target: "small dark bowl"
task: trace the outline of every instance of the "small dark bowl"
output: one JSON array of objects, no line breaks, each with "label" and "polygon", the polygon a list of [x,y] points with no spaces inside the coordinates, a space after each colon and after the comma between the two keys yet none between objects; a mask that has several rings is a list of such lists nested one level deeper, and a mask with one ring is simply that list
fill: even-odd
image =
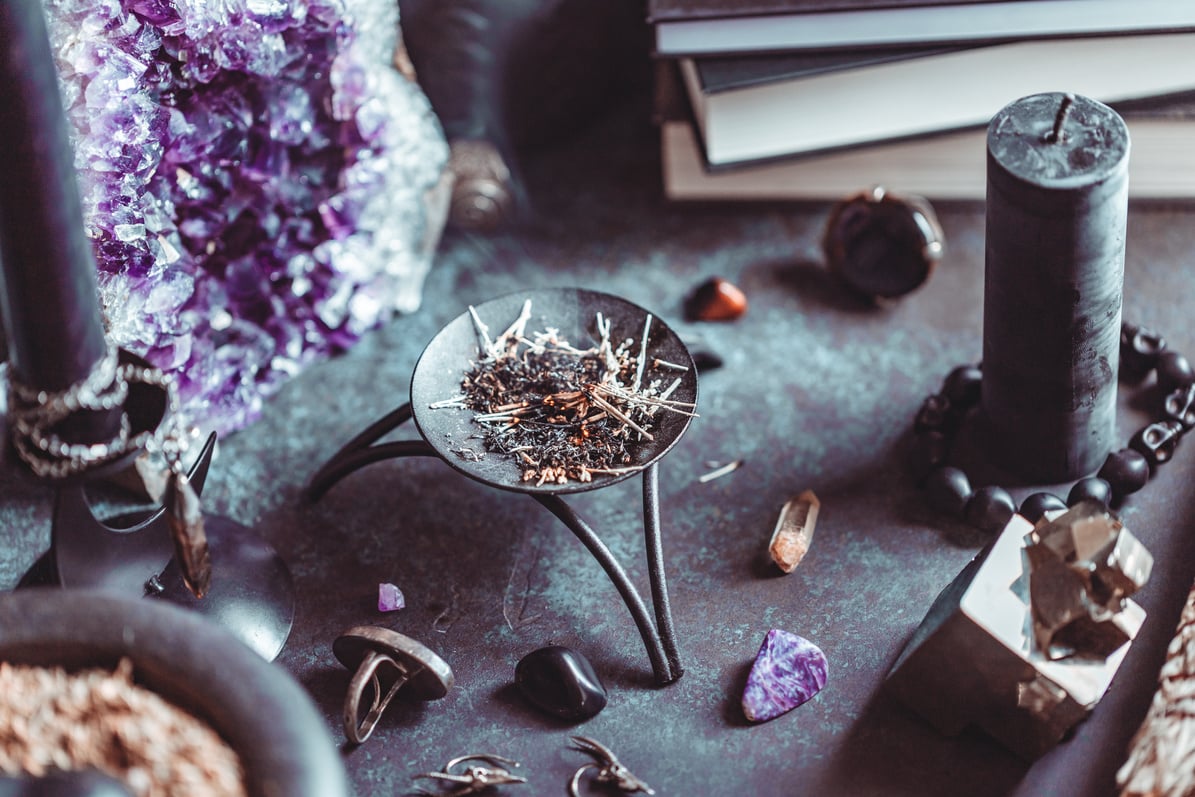
[{"label": "small dark bowl", "polygon": [[[477,481],[504,490],[539,495],[549,495],[586,492],[630,478],[665,455],[678,441],[693,419],[688,415],[662,412],[653,428],[654,439],[638,441],[631,451],[633,459],[624,474],[595,476],[589,483],[571,479],[567,483],[523,481],[521,468],[514,458],[497,455],[464,460],[453,451],[479,432],[471,411],[460,409],[431,409],[433,403],[459,395],[461,381],[478,357],[478,341],[471,313],[465,312],[448,324],[428,344],[416,364],[411,384],[411,403],[414,420],[422,437],[450,467]],[[649,312],[643,308],[612,294],[573,288],[547,288],[518,292],[494,298],[473,308],[495,338],[518,317],[525,301],[532,301],[528,333],[556,327],[562,338],[579,348],[587,348],[601,339],[596,329],[598,312],[610,321],[615,346],[624,338],[633,338],[640,347]],[[671,399],[696,405],[698,386],[696,365],[680,338],[660,317],[652,316],[647,354],[688,368],[677,375],[681,382]]]},{"label": "small dark bowl", "polygon": [[343,765],[327,727],[307,694],[283,668],[269,663],[233,636],[196,614],[157,600],[124,598],[100,591],[76,589],[30,588],[0,595],[0,661],[23,665],[60,666],[67,669],[112,668],[125,656],[132,661],[135,681],[211,725],[241,757],[248,793],[256,797],[347,797],[350,793]]}]

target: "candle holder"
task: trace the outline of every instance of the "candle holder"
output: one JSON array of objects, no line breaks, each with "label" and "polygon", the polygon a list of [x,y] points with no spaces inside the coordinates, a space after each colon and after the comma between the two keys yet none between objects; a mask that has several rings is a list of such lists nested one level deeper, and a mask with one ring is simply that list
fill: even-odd
[{"label": "candle holder", "polygon": [[[54,584],[66,588],[96,588],[127,596],[156,597],[189,608],[221,625],[269,661],[281,651],[293,623],[295,599],[290,572],[275,550],[244,526],[228,518],[205,513],[204,529],[212,563],[211,585],[202,599],[196,598],[185,585],[175,554],[164,506],[126,513],[104,520],[97,518],[84,491],[88,483],[107,478],[130,466],[141,451],[137,450],[76,475],[56,481],[50,548],[23,577],[20,587]],[[169,405],[167,389],[153,384],[130,383],[128,397],[122,408],[134,435],[157,429],[166,421]],[[214,451],[216,435],[210,434],[187,474],[196,494],[202,493]],[[122,361],[143,364],[131,355],[122,352]]]},{"label": "candle holder", "polygon": [[[459,393],[465,372],[477,357],[474,318],[504,321],[515,318],[526,301],[566,340],[596,339],[595,324],[599,314],[618,330],[651,330],[643,348],[654,358],[683,366],[673,400],[696,404],[698,376],[690,354],[673,331],[658,321],[648,326],[649,315],[644,309],[613,295],[579,289],[546,289],[498,297],[462,314],[440,331],[427,346],[416,364],[411,383],[410,400],[374,423],[342,447],[311,479],[305,494],[315,502],[343,478],[374,462],[410,456],[435,456],[466,477],[495,488],[531,496],[567,526],[598,561],[622,597],[644,641],[657,685],[672,683],[682,675],[667,591],[660,527],[657,463],[676,443],[691,422],[691,414],[663,413],[652,429],[652,439],[643,439],[628,449],[633,461],[616,474],[595,474],[591,481],[526,481],[517,460],[501,455],[461,456],[460,445],[479,431],[471,412],[432,406]],[[643,521],[655,624],[633,582],[597,533],[561,497],[606,487],[636,475],[642,476]],[[381,442],[382,438],[412,418],[422,439]]]}]

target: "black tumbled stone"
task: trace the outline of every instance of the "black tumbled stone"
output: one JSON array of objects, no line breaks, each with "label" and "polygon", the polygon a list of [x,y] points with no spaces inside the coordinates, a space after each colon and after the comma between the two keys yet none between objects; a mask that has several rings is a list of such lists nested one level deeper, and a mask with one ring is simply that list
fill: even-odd
[{"label": "black tumbled stone", "polygon": [[1037,492],[1025,498],[1020,507],[1020,514],[1032,523],[1036,524],[1048,511],[1063,510],[1067,509],[1067,504],[1054,494],[1045,492]]},{"label": "black tumbled stone", "polygon": [[1143,488],[1150,478],[1150,465],[1148,459],[1140,452],[1131,448],[1127,448],[1110,453],[1097,474],[1099,478],[1104,479],[1110,486],[1114,498],[1118,500]]},{"label": "black tumbled stone", "polygon": [[976,489],[967,502],[964,511],[964,519],[968,524],[988,533],[997,533],[1003,529],[1016,512],[1016,505],[1014,500],[1005,488],[994,485],[990,485]]},{"label": "black tumbled stone", "polygon": [[929,473],[925,481],[926,498],[930,506],[937,511],[960,519],[972,492],[969,479],[965,473],[959,469],[951,466],[942,466]]},{"label": "black tumbled stone", "polygon": [[1069,493],[1067,499],[1068,506],[1072,507],[1085,500],[1094,501],[1106,507],[1112,499],[1112,490],[1110,484],[1102,478],[1096,477],[1087,477],[1076,482]]},{"label": "black tumbled stone", "polygon": [[1157,371],[1157,382],[1164,392],[1169,393],[1181,387],[1195,383],[1195,370],[1185,356],[1177,351],[1165,350],[1158,355],[1156,367]]},{"label": "black tumbled stone", "polygon": [[516,683],[526,699],[538,708],[556,716],[571,720],[588,719],[602,710],[607,705],[607,692],[591,664],[583,655],[564,646],[548,646],[531,652],[521,659],[516,667]]}]

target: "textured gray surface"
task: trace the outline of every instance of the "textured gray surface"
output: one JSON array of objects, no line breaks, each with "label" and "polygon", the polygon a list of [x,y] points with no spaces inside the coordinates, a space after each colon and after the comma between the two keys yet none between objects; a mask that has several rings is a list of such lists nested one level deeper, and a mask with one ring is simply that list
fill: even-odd
[{"label": "textured gray surface", "polygon": [[[394,705],[368,743],[343,755],[360,795],[407,793],[413,774],[437,769],[457,754],[493,752],[521,760],[532,787],[502,793],[559,794],[584,755],[566,749],[570,732],[600,739],[661,794],[1029,795],[1110,793],[1129,738],[1145,712],[1158,668],[1195,569],[1189,546],[1193,452],[1183,450],[1123,511],[1127,523],[1158,557],[1153,579],[1140,597],[1151,616],[1106,699],[1073,738],[1030,768],[982,737],[944,739],[879,693],[883,675],[937,594],[983,545],[981,534],[944,524],[923,507],[898,450],[918,405],[952,366],[980,358],[984,212],[979,205],[940,207],[948,256],[923,290],[887,308],[871,311],[838,292],[820,266],[819,237],[828,207],[819,206],[670,207],[659,198],[655,137],[639,106],[616,114],[579,141],[535,159],[528,168],[540,220],[529,229],[485,238],[449,235],[427,283],[423,309],[371,335],[349,354],[312,368],[282,390],[255,427],[223,441],[206,496],[209,507],[257,528],[291,563],[299,594],[296,627],[278,662],[307,686],[336,735],[347,674],[332,657],[331,640],[347,627],[374,622],[415,637],[441,654],[455,670],[457,687],[442,702]],[[474,484],[436,460],[416,459],[374,465],[345,480],[314,506],[302,503],[301,487],[323,460],[369,422],[405,400],[415,359],[436,331],[470,304],[528,286],[574,285],[618,293],[665,318],[692,347],[716,351],[727,363],[701,378],[700,417],[661,465],[665,555],[686,676],[670,687],[654,688],[640,637],[606,576],[567,530],[531,500]],[[1129,219],[1125,317],[1160,329],[1177,349],[1194,352],[1188,259],[1195,248],[1195,225],[1182,207],[1134,206]],[[737,707],[748,666],[769,627],[796,632],[820,644],[830,660],[829,686],[810,703],[770,723],[749,727]],[[588,655],[610,690],[610,704],[598,717],[575,727],[525,706],[513,686],[514,665],[526,652],[551,643],[566,644]],[[0,586],[11,587],[49,541],[50,493],[6,471],[0,476],[8,544],[0,548]],[[568,499],[598,529],[644,591],[646,580],[636,481]],[[766,563],[766,544],[782,503],[808,487],[823,504],[813,548],[796,573],[781,577]],[[737,323],[691,324],[679,318],[684,293],[711,274],[728,278],[748,294],[751,310]],[[1118,434],[1124,439],[1146,420],[1148,409],[1134,392],[1122,390]],[[393,581],[406,592],[407,609],[381,616],[374,606],[379,581]],[[708,465],[742,458],[742,469],[705,485],[697,481]]]}]

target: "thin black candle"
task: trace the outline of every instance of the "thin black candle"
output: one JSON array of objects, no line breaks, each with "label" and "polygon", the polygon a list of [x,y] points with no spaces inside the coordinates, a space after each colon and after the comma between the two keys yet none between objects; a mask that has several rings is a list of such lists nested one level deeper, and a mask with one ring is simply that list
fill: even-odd
[{"label": "thin black candle", "polygon": [[[13,377],[34,390],[57,392],[85,379],[107,351],[98,301],[95,263],[84,228],[71,148],[40,0],[3,0],[0,4],[0,144],[4,169],[0,181],[0,260],[3,289],[0,293]],[[84,443],[111,437],[115,419],[107,413],[77,421],[63,434]]]}]

